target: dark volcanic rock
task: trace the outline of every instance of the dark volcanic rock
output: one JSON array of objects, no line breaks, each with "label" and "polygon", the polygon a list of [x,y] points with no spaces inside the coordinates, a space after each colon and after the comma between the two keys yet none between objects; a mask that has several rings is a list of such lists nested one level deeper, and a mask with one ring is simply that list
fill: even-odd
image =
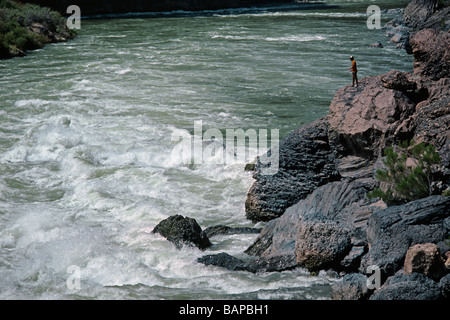
[{"label": "dark volcanic rock", "polygon": [[202,257],[197,260],[200,263],[207,265],[212,265],[224,268],[233,271],[247,271],[246,263],[242,260],[234,257],[226,253],[218,253],[220,254],[207,255]]},{"label": "dark volcanic rock", "polygon": [[195,246],[203,250],[210,246],[211,243],[206,235],[202,232],[201,228],[198,224],[195,219],[181,216],[182,215],[174,215],[162,221],[154,228],[153,233],[159,233],[170,241],[174,243],[179,249],[184,245],[191,246]]},{"label": "dark volcanic rock", "polygon": [[370,298],[370,300],[436,300],[440,298],[440,289],[437,283],[422,274],[414,273],[408,275],[398,274],[387,279],[387,280],[380,289],[376,290]]},{"label": "dark volcanic rock", "polygon": [[442,297],[446,299],[450,299],[450,273],[440,279],[439,284],[440,290],[441,288],[441,293]]},{"label": "dark volcanic rock", "polygon": [[274,175],[262,175],[261,170],[265,166],[258,160],[254,177],[256,181],[248,192],[245,205],[247,218],[253,221],[268,221],[282,215],[286,209],[305,197],[319,186],[339,178],[334,163],[334,154],[328,143],[328,127],[326,118],[322,118],[295,131],[282,140],[279,145],[279,171]]},{"label": "dark volcanic rock", "polygon": [[447,231],[443,223],[444,219],[450,216],[450,197],[435,196],[431,196],[426,198],[410,202],[404,205],[394,206],[373,213],[368,220],[367,225],[367,237],[369,244],[369,251],[362,259],[360,268],[360,272],[364,272],[368,266],[377,265],[381,270],[384,276],[392,275],[402,268],[408,248],[414,244],[423,243],[434,243],[440,245],[447,235]]},{"label": "dark volcanic rock", "polygon": [[218,235],[224,235],[243,234],[251,234],[260,233],[262,229],[258,228],[242,227],[231,227],[223,225],[218,225],[206,228],[203,232],[208,238]]},{"label": "dark volcanic rock", "polygon": [[261,272],[273,272],[282,271],[294,268],[296,265],[292,258],[288,257],[274,257],[266,259],[258,259],[247,261],[242,260],[232,256],[223,252],[218,254],[206,255],[196,260],[200,263],[207,265],[212,265],[220,267],[225,268],[232,271],[245,271],[254,273]]},{"label": "dark volcanic rock", "polygon": [[364,300],[368,298],[370,293],[367,287],[367,283],[368,277],[362,274],[358,273],[346,274],[340,281],[334,283],[331,288],[332,292],[331,296],[333,300]]},{"label": "dark volcanic rock", "polygon": [[[379,208],[379,203],[366,202],[365,195],[373,186],[373,180],[362,180],[358,181],[345,180],[337,182],[333,182],[318,188],[305,199],[300,201],[295,205],[287,209],[284,215],[277,219],[270,222],[263,230],[253,245],[248,248],[246,253],[260,256],[260,260],[277,258],[283,261],[291,263],[284,267],[291,268],[298,265],[315,270],[319,268],[332,266],[338,269],[346,269],[340,265],[340,260],[345,258],[352,259],[346,256],[351,252],[354,246],[360,248],[365,246],[365,222],[372,212]],[[354,259],[358,259],[357,254],[353,250]],[[349,260],[349,265],[343,264],[349,267],[353,265]],[[316,235],[310,237],[310,233]]]}]

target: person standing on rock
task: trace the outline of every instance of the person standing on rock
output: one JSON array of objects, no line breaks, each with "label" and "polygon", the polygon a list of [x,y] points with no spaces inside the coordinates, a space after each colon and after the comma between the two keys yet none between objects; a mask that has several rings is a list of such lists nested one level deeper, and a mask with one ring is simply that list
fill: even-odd
[{"label": "person standing on rock", "polygon": [[352,86],[355,87],[355,81],[356,83],[356,87],[358,87],[357,69],[357,65],[355,60],[353,56],[350,56],[350,60],[352,61],[352,65],[349,69],[352,73]]}]

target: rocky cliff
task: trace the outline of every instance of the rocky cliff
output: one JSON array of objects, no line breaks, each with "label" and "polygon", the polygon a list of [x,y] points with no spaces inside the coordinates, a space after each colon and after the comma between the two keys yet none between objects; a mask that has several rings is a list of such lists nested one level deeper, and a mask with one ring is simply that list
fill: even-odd
[{"label": "rocky cliff", "polygon": [[[301,128],[286,137],[280,144],[280,170],[275,176],[264,176],[259,173],[264,164],[257,162],[254,173],[255,182],[249,191],[246,203],[247,217],[254,221],[269,221],[253,245],[246,250],[247,254],[255,256],[255,260],[245,261],[222,255],[204,257],[203,263],[221,265],[232,270],[265,271],[284,270],[300,266],[313,271],[329,269],[348,274],[333,287],[333,299],[439,299],[447,296],[450,277],[444,263],[450,249],[450,197],[441,195],[450,187],[450,88],[448,7],[442,7],[442,1],[413,0],[406,9],[401,23],[408,31],[407,42],[414,57],[414,73],[391,71],[383,75],[361,79],[358,87],[347,86],[338,90],[331,104],[328,116]],[[376,178],[376,170],[383,167],[384,149],[410,139],[433,145],[442,160],[435,170],[436,180],[429,196],[406,203],[391,205],[380,199],[369,199],[366,194],[380,183]],[[434,244],[434,268],[440,269],[439,277],[431,278],[419,267],[408,273],[404,267],[407,253],[415,244]],[[382,273],[377,291],[369,288],[367,271],[373,265]],[[422,257],[425,253],[419,250],[414,259],[427,263]],[[432,27],[419,30],[423,25]],[[433,23],[443,17],[440,24]]]}]

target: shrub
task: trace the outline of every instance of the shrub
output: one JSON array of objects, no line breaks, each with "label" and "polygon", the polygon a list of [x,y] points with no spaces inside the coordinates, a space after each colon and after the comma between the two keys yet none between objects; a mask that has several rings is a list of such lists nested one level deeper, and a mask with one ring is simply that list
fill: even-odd
[{"label": "shrub", "polygon": [[[48,8],[33,4],[22,4],[18,2],[10,0],[2,0],[0,3],[0,58],[6,58],[28,50],[40,48],[46,43],[51,42],[51,36],[54,40],[54,34],[57,33],[64,35],[67,39],[76,35],[72,30],[68,30],[65,24],[65,19],[59,13]],[[38,32],[33,32],[31,27],[35,23],[39,23],[42,29]]]},{"label": "shrub", "polygon": [[370,198],[382,198],[386,203],[401,202],[406,202],[426,197],[432,194],[433,170],[435,165],[440,164],[441,160],[433,145],[421,143],[413,145],[413,141],[407,143],[406,141],[396,148],[398,152],[395,151],[394,147],[388,147],[384,152],[384,157],[383,162],[387,169],[378,169],[376,173],[376,179],[384,183],[384,188],[379,187],[366,195]]}]

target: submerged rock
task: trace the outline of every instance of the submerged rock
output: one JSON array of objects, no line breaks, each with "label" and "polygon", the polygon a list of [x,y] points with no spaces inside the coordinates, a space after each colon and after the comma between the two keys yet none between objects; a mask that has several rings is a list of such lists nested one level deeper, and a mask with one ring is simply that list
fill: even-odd
[{"label": "submerged rock", "polygon": [[296,267],[295,261],[294,261],[289,257],[275,257],[267,259],[256,259],[245,261],[232,256],[227,253],[222,252],[218,254],[206,255],[198,259],[197,258],[197,262],[207,265],[211,265],[221,267],[233,271],[245,271],[253,273],[262,272],[276,272],[288,270]]},{"label": "submerged rock", "polygon": [[262,229],[261,228],[241,227],[231,227],[223,225],[218,225],[206,228],[203,232],[208,238],[218,235],[224,235],[243,234],[251,234],[260,233]]},{"label": "submerged rock", "polygon": [[165,237],[168,240],[175,244],[177,248],[181,248],[185,245],[190,246],[195,246],[202,250],[206,249],[207,247],[211,246],[211,243],[206,235],[203,233],[201,228],[198,224],[195,219],[178,215],[174,215],[162,221],[154,228],[153,233],[158,233]]}]

